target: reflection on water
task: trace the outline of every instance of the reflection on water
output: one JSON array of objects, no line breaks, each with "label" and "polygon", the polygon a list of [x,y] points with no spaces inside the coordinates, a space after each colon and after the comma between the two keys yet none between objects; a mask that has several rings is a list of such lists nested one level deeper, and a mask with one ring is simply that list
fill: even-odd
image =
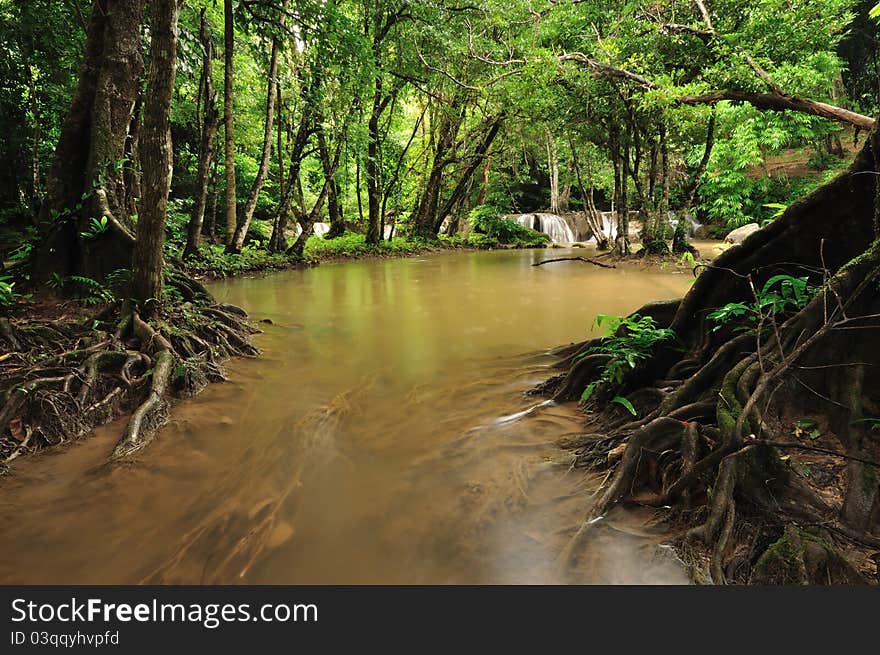
[{"label": "reflection on water", "polygon": [[122,428],[118,422],[64,451],[16,463],[14,474],[0,484],[0,510],[6,521],[0,537],[0,583],[444,583],[679,582],[685,577],[667,558],[659,557],[639,518],[627,515],[618,520],[631,528],[602,530],[575,570],[562,576],[553,562],[586,513],[599,481],[568,469],[568,456],[553,444],[560,436],[582,430],[582,419],[572,407],[538,403],[522,393],[550,374],[546,348],[585,337],[597,313],[622,314],[649,300],[680,296],[690,283],[687,275],[600,269],[576,262],[530,267],[553,250],[446,254],[414,259],[344,263],[214,284],[219,299],[245,306],[255,319],[271,319],[258,339],[265,358],[229,364],[230,380],[176,406],[171,422],[136,462],[112,468],[101,466]]}]

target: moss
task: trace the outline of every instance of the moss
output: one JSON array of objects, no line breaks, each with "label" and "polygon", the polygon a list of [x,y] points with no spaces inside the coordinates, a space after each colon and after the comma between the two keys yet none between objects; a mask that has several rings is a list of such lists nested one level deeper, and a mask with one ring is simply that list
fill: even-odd
[{"label": "moss", "polygon": [[748,358],[738,363],[723,379],[720,391],[721,401],[717,406],[717,416],[718,426],[724,438],[729,438],[734,432],[737,420],[742,411],[742,406],[737,398],[736,389],[740,377],[751,362]]},{"label": "moss", "polygon": [[754,567],[751,582],[755,584],[800,585],[831,584],[864,584],[865,580],[854,566],[838,552],[830,542],[819,533],[811,532],[791,524],[787,524],[782,537],[767,548]]}]

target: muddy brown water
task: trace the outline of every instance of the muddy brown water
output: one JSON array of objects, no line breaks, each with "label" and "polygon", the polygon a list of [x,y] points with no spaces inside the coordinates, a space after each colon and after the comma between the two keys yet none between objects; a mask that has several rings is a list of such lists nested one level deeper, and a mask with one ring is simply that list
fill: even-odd
[{"label": "muddy brown water", "polygon": [[566,254],[566,250],[446,253],[410,259],[349,262],[213,284],[217,298],[246,307],[254,319],[272,319],[256,340],[266,356],[228,364],[230,380],[174,407],[171,421],[134,463],[110,468],[102,465],[123,426],[118,422],[99,429],[94,436],[42,456],[14,463],[14,473],[0,482],[0,583],[672,583],[687,578],[640,514],[621,514],[590,543],[573,570],[562,573],[554,561],[588,511],[600,480],[569,469],[569,455],[553,442],[584,427],[575,407],[540,403],[523,392],[553,373],[548,348],[586,337],[597,314],[625,314],[647,301],[679,297],[690,285],[689,275],[662,271],[606,270],[576,262],[531,267],[532,262]]}]

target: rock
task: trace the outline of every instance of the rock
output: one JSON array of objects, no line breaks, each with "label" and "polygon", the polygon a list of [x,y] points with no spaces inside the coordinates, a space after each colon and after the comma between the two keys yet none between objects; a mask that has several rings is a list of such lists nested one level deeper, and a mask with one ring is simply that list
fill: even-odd
[{"label": "rock", "polygon": [[693,238],[699,240],[704,240],[710,238],[707,226],[702,224],[697,226],[694,230],[693,234]]},{"label": "rock", "polygon": [[756,223],[749,223],[730,232],[725,239],[725,242],[735,244],[740,244],[749,236],[760,229],[760,226]]}]

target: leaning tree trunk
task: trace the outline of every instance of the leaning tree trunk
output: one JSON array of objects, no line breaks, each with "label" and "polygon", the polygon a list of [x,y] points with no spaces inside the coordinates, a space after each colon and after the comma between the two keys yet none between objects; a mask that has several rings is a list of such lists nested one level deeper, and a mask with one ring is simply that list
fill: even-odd
[{"label": "leaning tree trunk", "polygon": [[[126,143],[131,131],[133,110],[139,95],[143,65],[141,49],[141,26],[143,18],[143,0],[97,0],[93,7],[78,84],[61,132],[46,185],[46,194],[40,211],[40,224],[46,235],[36,252],[33,268],[35,281],[42,282],[56,275],[62,278],[75,274],[98,279],[115,270],[129,267],[134,238],[128,210],[131,205],[123,172],[126,167]],[[92,226],[92,218],[104,221]]]},{"label": "leaning tree trunk", "polygon": [[203,8],[201,15],[200,28],[200,39],[203,50],[201,93],[204,105],[203,123],[200,138],[198,167],[197,168],[195,200],[188,227],[187,240],[183,255],[185,259],[189,257],[197,256],[207,203],[212,164],[214,157],[215,140],[219,127],[219,115],[217,110],[212,71],[213,53],[213,43]]},{"label": "leaning tree trunk", "polygon": [[[277,37],[272,40],[267,81],[267,96],[264,125],[263,143],[259,168],[241,216],[238,220],[232,241],[226,249],[230,252],[240,252],[253,218],[259,196],[268,175],[272,148],[272,134],[278,86],[278,69],[279,61],[280,41]],[[289,0],[283,0],[279,27],[283,30]]]},{"label": "leaning tree trunk", "polygon": [[225,240],[227,245],[232,244],[237,224],[237,207],[235,157],[234,104],[234,22],[232,4],[232,0],[224,0],[224,132],[225,174],[226,190],[225,203],[226,233]]},{"label": "leaning tree trunk", "polygon": [[476,147],[469,163],[459,177],[458,181],[446,201],[438,211],[434,221],[432,236],[436,236],[439,232],[445,219],[452,214],[454,208],[465,200],[474,174],[482,161],[488,158],[489,149],[500,130],[504,119],[503,113],[492,121],[486,134]]},{"label": "leaning tree trunk", "polygon": [[452,163],[452,152],[464,115],[464,107],[460,98],[454,98],[448,108],[438,107],[439,116],[432,162],[423,187],[417,199],[415,209],[411,218],[412,232],[415,237],[432,238],[436,236],[437,217],[445,169]]},{"label": "leaning tree trunk", "polygon": [[[649,305],[636,312],[675,332],[675,343],[656,347],[652,355],[617,382],[600,382],[589,398],[603,432],[588,437],[578,452],[578,462],[594,467],[613,466],[613,474],[580,530],[559,559],[563,567],[571,563],[612,505],[637,499],[643,505],[673,508],[678,519],[694,525],[677,544],[714,582],[817,583],[863,581],[869,571],[856,565],[880,547],[880,446],[876,437],[876,418],[880,412],[880,387],[876,377],[866,374],[880,366],[880,354],[874,344],[880,310],[880,232],[875,225],[878,136],[875,131],[848,171],[810,195],[792,204],[781,217],[722,254],[700,274],[689,293],[680,301]],[[724,324],[708,318],[711,312],[733,302],[755,307],[765,283],[780,275],[806,278],[817,290],[812,299],[790,311]],[[613,358],[600,338],[561,350],[563,374],[542,387],[558,400],[577,398],[588,384],[597,380]],[[621,416],[608,401],[615,396],[630,398],[638,418]],[[806,416],[819,428],[810,436],[800,435],[795,426]],[[810,477],[800,467],[821,466],[819,475]]]}]

